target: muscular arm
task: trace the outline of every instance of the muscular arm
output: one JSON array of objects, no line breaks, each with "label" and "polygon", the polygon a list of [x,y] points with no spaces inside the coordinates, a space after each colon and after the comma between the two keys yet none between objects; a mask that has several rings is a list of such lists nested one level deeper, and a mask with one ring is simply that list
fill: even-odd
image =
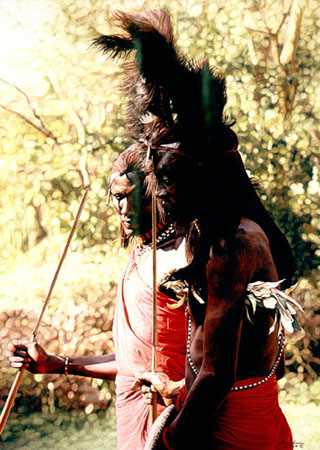
[{"label": "muscular arm", "polygon": [[244,303],[243,301],[248,283],[252,280],[255,273],[260,270],[262,258],[264,242],[247,235],[241,232],[229,246],[224,257],[215,256],[209,260],[207,267],[208,289],[208,300],[203,327],[203,358],[199,374],[192,385],[183,407],[175,420],[166,431],[167,438],[174,437],[174,442],[179,444],[188,441],[191,436],[186,436],[186,430],[200,430],[196,437],[203,436],[204,442],[208,442],[204,434],[212,428],[214,418],[223,400],[235,381],[237,368],[238,356],[241,334]]}]

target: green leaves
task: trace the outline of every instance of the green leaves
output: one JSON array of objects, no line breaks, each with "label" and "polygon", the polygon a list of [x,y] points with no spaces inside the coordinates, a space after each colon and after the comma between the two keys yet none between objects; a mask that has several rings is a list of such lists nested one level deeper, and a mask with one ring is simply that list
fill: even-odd
[{"label": "green leaves", "polygon": [[[279,318],[281,324],[288,333],[292,333],[301,329],[295,317],[297,311],[299,310],[303,313],[303,310],[299,303],[292,297],[286,293],[276,288],[285,280],[280,280],[275,282],[263,282],[259,281],[251,283],[250,282],[247,288],[247,296],[245,300],[246,310],[246,315],[249,321],[253,323],[255,314],[257,307],[276,310],[274,322],[269,331],[269,334],[272,333],[275,327],[276,320]],[[251,305],[252,312],[250,312],[248,306]]]}]

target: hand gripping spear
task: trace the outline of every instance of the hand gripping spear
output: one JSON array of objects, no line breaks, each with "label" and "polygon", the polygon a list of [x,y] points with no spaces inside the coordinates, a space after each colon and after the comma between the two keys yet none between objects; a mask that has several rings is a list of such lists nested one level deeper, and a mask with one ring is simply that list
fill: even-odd
[{"label": "hand gripping spear", "polygon": [[[34,329],[32,333],[32,340],[36,342],[38,331],[45,311],[49,302],[53,290],[63,263],[69,248],[70,244],[78,223],[90,187],[89,184],[89,180],[87,172],[85,168],[85,164],[83,161],[80,165],[80,174],[82,181],[84,192],[75,218],[65,246],[49,288],[47,296],[43,304],[41,312]],[[26,369],[22,366],[16,375],[0,417],[0,435],[4,431],[10,412],[14,404],[15,398],[23,378],[24,373]]]}]

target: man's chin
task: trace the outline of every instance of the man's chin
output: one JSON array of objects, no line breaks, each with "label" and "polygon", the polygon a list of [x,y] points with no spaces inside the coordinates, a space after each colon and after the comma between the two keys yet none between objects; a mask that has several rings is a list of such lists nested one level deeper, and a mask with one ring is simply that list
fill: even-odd
[{"label": "man's chin", "polygon": [[142,234],[142,231],[137,229],[131,228],[124,228],[124,231],[126,238],[138,237],[139,236]]},{"label": "man's chin", "polygon": [[123,231],[127,239],[128,238],[129,238],[133,236],[134,234],[134,230],[131,228],[127,228],[126,226],[122,226]]},{"label": "man's chin", "polygon": [[139,224],[132,223],[130,227],[123,225],[122,226],[123,231],[126,237],[127,238],[138,237],[149,231],[151,228],[151,223],[150,226],[147,222],[140,225],[142,226],[137,225]]}]

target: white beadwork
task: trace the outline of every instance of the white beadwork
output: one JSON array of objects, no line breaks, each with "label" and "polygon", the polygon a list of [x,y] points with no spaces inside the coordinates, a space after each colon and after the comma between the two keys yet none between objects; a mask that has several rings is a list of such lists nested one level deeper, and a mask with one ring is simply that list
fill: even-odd
[{"label": "white beadwork", "polygon": [[[175,225],[171,223],[166,229],[157,236],[156,242],[157,246],[169,240],[175,235],[176,231],[174,226]],[[138,255],[142,255],[145,251],[152,249],[152,244],[151,242],[148,244],[143,244],[137,247],[136,251]]]},{"label": "white beadwork", "polygon": [[[278,355],[272,367],[270,372],[267,376],[260,380],[255,382],[239,386],[235,386],[231,387],[231,391],[247,390],[261,385],[267,382],[274,374],[280,362],[284,349],[285,342],[284,339],[284,333],[280,332],[278,341],[279,349]],[[191,355],[190,347],[191,345],[191,336],[192,328],[191,317],[188,313],[188,332],[186,350],[187,359],[190,367],[195,376],[199,375],[199,371],[196,367]]]},{"label": "white beadwork", "polygon": [[191,334],[192,328],[191,317],[189,313],[188,316],[188,333],[187,340],[186,353],[189,365],[193,372],[196,376],[199,374],[199,370],[196,367],[193,361],[190,350],[191,342]]}]

